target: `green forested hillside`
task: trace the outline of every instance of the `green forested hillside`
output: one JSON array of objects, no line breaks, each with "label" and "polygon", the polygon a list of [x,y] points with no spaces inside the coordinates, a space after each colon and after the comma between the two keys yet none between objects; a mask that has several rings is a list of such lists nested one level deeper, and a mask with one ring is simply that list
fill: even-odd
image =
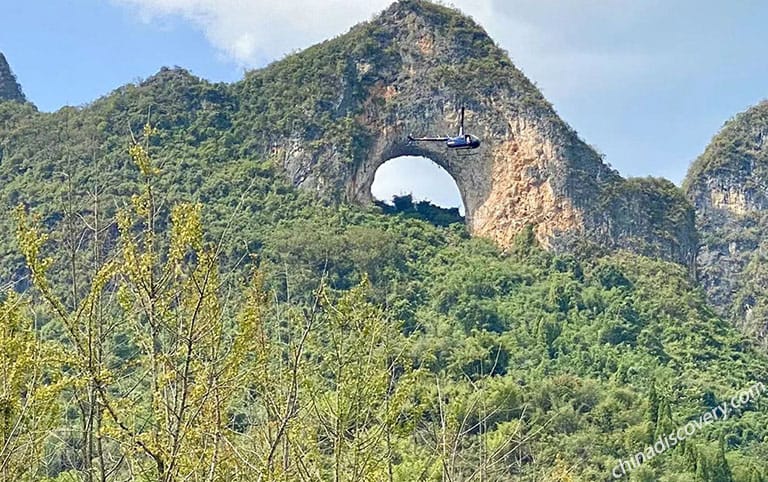
[{"label": "green forested hillside", "polygon": [[[211,84],[180,69],[165,69],[140,84],[125,86],[89,105],[46,114],[25,103],[0,102],[0,282],[0,480],[77,481],[597,481],[613,479],[617,464],[759,383],[768,384],[768,355],[708,306],[703,293],[683,266],[623,252],[602,256],[557,256],[538,247],[529,228],[504,252],[485,239],[471,238],[456,213],[401,198],[394,208],[325,203],[312,192],[292,188],[274,156],[272,135],[309,137],[336,129],[340,136],[313,139],[308,148],[342,150],[350,160],[366,138],[343,105],[337,105],[335,80],[349,65],[335,54],[341,46],[361,53],[386,72],[391,52],[379,50],[375,25],[370,24],[254,73],[235,85]],[[629,481],[768,481],[768,402],[755,390],[749,400],[683,442],[630,471]],[[680,192],[658,179],[627,182],[637,200],[657,191],[674,207]],[[441,26],[466,35],[470,52],[487,44],[473,45],[474,31],[459,19]],[[533,89],[520,105],[546,106]],[[663,209],[677,215],[670,223],[683,223],[689,213]],[[494,64],[476,67],[492,77]]]},{"label": "green forested hillside", "polygon": [[[258,480],[350,480],[608,480],[619,459],[628,459],[662,434],[695,419],[765,378],[768,359],[728,323],[714,315],[681,266],[623,253],[595,260],[549,255],[524,234],[511,252],[503,253],[483,239],[470,239],[461,223],[440,227],[414,217],[413,211],[386,214],[348,206],[323,206],[311,197],[283,187],[264,170],[230,205],[186,204],[170,209],[180,194],[162,188],[175,173],[156,156],[162,149],[133,147],[131,164],[139,182],[117,221],[86,206],[52,221],[42,207],[33,208],[49,228],[24,215],[17,216],[18,233],[14,251],[25,254],[37,286],[18,297],[8,295],[3,310],[4,371],[18,374],[4,381],[6,480],[90,480],[106,474],[108,480]],[[635,480],[765,480],[766,404],[757,397],[732,416],[708,426],[691,439],[631,472]],[[87,239],[71,253],[71,234]],[[88,197],[83,187],[72,189],[80,204]],[[219,218],[202,227],[196,213]],[[123,234],[115,242],[113,221]],[[255,270],[257,284],[245,282]],[[32,318],[39,340],[30,332]],[[27,372],[30,362],[41,371]],[[51,265],[38,260],[51,255]]]}]

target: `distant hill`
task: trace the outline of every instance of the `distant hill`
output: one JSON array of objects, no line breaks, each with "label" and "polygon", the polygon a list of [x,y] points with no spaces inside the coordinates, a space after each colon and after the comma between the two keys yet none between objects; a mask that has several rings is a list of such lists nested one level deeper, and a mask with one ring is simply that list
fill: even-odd
[{"label": "distant hill", "polygon": [[25,102],[26,99],[22,91],[21,87],[11,69],[4,55],[0,51],[0,101],[8,101]]}]

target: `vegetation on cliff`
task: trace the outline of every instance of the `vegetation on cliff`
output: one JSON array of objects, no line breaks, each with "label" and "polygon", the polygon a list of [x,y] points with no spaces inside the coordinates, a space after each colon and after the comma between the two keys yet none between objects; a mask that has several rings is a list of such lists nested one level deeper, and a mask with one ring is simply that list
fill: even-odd
[{"label": "vegetation on cliff", "polygon": [[[757,382],[768,384],[768,357],[730,323],[714,314],[683,266],[625,252],[582,258],[545,252],[536,245],[531,229],[523,230],[508,251],[470,235],[454,213],[402,198],[391,207],[326,204],[285,177],[279,157],[292,138],[315,154],[338,149],[349,162],[369,139],[356,119],[368,72],[398,73],[384,18],[250,74],[236,85],[210,84],[181,69],[165,69],[140,84],[125,86],[87,106],[45,114],[24,103],[0,102],[0,199],[9,216],[0,217],[0,278],[7,287],[0,297],[0,435],[0,473],[4,480],[163,480],[391,480],[586,481],[610,479],[617,464],[644,450],[662,434],[696,419]],[[726,419],[707,426],[692,438],[631,472],[633,481],[767,481],[768,404],[756,397]],[[630,214],[649,199],[662,201],[651,215],[665,230],[690,221],[688,208],[670,183],[651,179],[612,183],[604,207]],[[396,8],[420,9],[420,17],[465,39],[467,52],[489,52],[476,67],[489,76],[511,72],[498,51],[466,18],[424,1],[408,1]],[[525,77],[513,81],[525,87],[514,105],[538,116],[555,114]]]},{"label": "vegetation on cliff", "polygon": [[766,342],[766,317],[768,313],[768,283],[764,275],[766,242],[763,235],[768,227],[768,196],[765,189],[768,178],[768,102],[764,101],[729,120],[691,167],[684,184],[685,193],[695,206],[703,245],[700,257],[701,280],[708,293],[710,300],[722,314],[751,335]]},{"label": "vegetation on cliff", "polygon": [[6,101],[27,102],[21,87],[11,69],[4,55],[0,51],[0,101]]},{"label": "vegetation on cliff", "polygon": [[[33,280],[30,305],[7,299],[3,319],[17,326],[3,337],[6,349],[43,346],[6,359],[26,366],[36,355],[44,382],[33,372],[24,386],[45,388],[43,399],[26,389],[9,399],[4,426],[24,427],[4,440],[7,476],[19,480],[53,477],[63,481],[130,475],[140,480],[175,480],[189,476],[202,480],[328,480],[389,480],[464,480],[482,475],[487,480],[593,480],[607,477],[618,462],[642,450],[662,431],[682,425],[765,377],[768,358],[726,322],[713,315],[681,266],[625,253],[590,261],[547,254],[523,234],[513,250],[505,254],[484,240],[469,238],[461,223],[440,227],[405,214],[385,215],[347,207],[323,207],[308,197],[251,190],[253,196],[277,196],[283,208],[277,219],[264,218],[259,243],[237,269],[218,255],[239,238],[239,220],[250,208],[246,202],[225,208],[227,226],[214,235],[201,222],[207,205],[171,203],[174,194],[162,192],[157,152],[148,142],[130,148],[143,186],[116,218],[91,208],[67,212],[50,230],[18,210],[18,242]],[[707,480],[765,480],[763,441],[768,414],[759,398],[728,419],[712,425],[684,445],[649,462],[632,476],[639,480]],[[33,465],[19,448],[37,451]],[[121,233],[116,246],[109,234],[115,225]],[[255,284],[247,282],[249,270],[256,270]],[[713,460],[723,442],[725,456]],[[712,474],[731,472],[727,479]]]},{"label": "vegetation on cliff", "polygon": [[768,175],[768,152],[764,147],[768,133],[768,101],[763,101],[725,123],[720,132],[716,134],[703,153],[692,165],[684,183],[684,189],[690,191],[696,189],[695,185],[705,180],[707,176],[722,175],[728,174],[743,179],[746,188],[754,187],[757,182]]}]

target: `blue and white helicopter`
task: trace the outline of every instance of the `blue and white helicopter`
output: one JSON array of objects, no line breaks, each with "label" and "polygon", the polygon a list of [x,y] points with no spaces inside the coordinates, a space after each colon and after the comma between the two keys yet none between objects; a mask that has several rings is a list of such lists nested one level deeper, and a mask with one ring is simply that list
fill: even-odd
[{"label": "blue and white helicopter", "polygon": [[475,149],[479,147],[481,143],[480,139],[472,135],[465,133],[464,126],[464,107],[462,107],[460,114],[460,123],[458,136],[453,137],[449,136],[439,137],[424,137],[416,138],[409,134],[408,139],[411,142],[445,142],[446,147],[453,150],[462,150]]}]

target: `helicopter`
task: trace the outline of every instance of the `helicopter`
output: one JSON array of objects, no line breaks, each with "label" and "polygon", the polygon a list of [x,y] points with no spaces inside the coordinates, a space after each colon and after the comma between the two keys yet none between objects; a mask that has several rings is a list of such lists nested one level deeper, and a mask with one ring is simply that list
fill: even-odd
[{"label": "helicopter", "polygon": [[458,136],[454,137],[445,136],[443,137],[426,137],[416,138],[411,135],[407,136],[410,142],[444,142],[447,148],[455,150],[462,150],[475,149],[479,147],[481,143],[480,139],[472,135],[465,133],[464,128],[464,114],[465,110],[462,106],[460,113],[460,122]]}]

